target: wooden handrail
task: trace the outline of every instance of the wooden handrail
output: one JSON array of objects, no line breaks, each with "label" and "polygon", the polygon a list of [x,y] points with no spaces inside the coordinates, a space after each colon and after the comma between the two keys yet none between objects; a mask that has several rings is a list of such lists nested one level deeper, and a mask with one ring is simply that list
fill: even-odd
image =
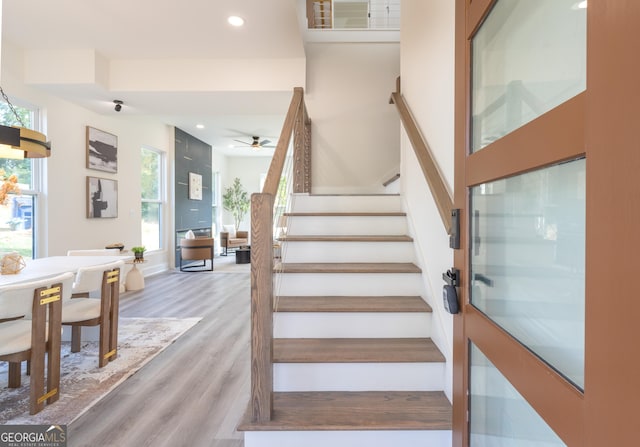
[{"label": "wooden handrail", "polygon": [[292,98],[274,154],[267,175],[262,192],[271,194],[275,196],[277,191],[284,164],[297,116],[301,106],[303,98],[303,89],[300,87],[295,87]]},{"label": "wooden handrail", "polygon": [[273,340],[273,227],[274,205],[292,135],[294,139],[294,192],[310,192],[310,124],[303,98],[305,93],[301,87],[296,86],[267,175],[262,192],[251,195],[251,403],[251,420],[255,423],[265,423],[271,420],[273,404],[273,366],[272,362]]},{"label": "wooden handrail", "polygon": [[452,196],[434,159],[431,151],[426,141],[422,135],[414,118],[399,89],[400,84],[398,80],[397,87],[397,92],[392,92],[390,102],[395,104],[400,116],[403,125],[411,143],[424,175],[435,201],[443,224],[448,234],[451,234],[451,214],[453,207],[453,201]]}]

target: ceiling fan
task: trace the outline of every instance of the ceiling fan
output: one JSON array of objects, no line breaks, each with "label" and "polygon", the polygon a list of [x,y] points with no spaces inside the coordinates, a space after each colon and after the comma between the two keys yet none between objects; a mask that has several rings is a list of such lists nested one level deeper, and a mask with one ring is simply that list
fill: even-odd
[{"label": "ceiling fan", "polygon": [[263,148],[275,148],[275,146],[270,146],[271,141],[267,139],[260,141],[260,137],[258,136],[252,136],[252,142],[250,143],[239,140],[233,140],[235,141],[243,144],[250,147],[255,150],[259,150]]}]

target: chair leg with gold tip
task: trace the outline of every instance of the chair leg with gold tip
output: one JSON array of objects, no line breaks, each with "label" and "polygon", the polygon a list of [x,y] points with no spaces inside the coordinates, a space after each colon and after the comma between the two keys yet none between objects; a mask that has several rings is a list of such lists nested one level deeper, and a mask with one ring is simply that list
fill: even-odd
[{"label": "chair leg with gold tip", "polygon": [[21,362],[26,362],[29,376],[30,414],[35,414],[42,410],[46,404],[51,404],[59,399],[60,387],[60,366],[61,318],[63,295],[71,290],[73,281],[73,273],[66,273],[50,278],[0,286],[0,361],[9,362],[9,387],[20,387]]}]

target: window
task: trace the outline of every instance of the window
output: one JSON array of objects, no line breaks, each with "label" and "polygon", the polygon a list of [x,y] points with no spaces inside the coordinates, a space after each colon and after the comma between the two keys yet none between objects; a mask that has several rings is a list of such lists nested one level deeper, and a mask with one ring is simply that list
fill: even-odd
[{"label": "window", "polygon": [[163,176],[164,168],[164,158],[162,153],[156,150],[142,147],[141,152],[141,239],[142,245],[146,247],[147,251],[157,250],[162,247],[161,239],[162,229],[162,214],[164,190],[164,180]]},{"label": "window", "polygon": [[[43,160],[31,159],[15,159],[1,158],[0,163],[0,171],[6,178],[14,174],[17,178],[20,194],[10,194],[5,204],[0,206],[0,252],[6,252],[15,251],[25,258],[34,258],[36,254],[35,231],[35,216],[37,200],[37,194],[40,188],[39,175]],[[22,121],[21,124],[7,103],[2,102],[0,106],[0,123],[9,126],[15,125],[35,129],[39,128],[37,110],[33,107],[14,106],[16,112]]]}]

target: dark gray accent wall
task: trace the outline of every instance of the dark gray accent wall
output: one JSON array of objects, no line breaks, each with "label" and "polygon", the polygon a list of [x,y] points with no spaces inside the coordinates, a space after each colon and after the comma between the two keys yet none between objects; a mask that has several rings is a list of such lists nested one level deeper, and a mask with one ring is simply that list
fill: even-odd
[{"label": "dark gray accent wall", "polygon": [[[175,207],[174,212],[176,233],[191,229],[210,229],[212,225],[212,146],[177,128],[176,127],[175,132]],[[189,172],[202,175],[202,200],[195,200],[189,199]],[[176,245],[176,266],[178,263],[178,250]]]}]

